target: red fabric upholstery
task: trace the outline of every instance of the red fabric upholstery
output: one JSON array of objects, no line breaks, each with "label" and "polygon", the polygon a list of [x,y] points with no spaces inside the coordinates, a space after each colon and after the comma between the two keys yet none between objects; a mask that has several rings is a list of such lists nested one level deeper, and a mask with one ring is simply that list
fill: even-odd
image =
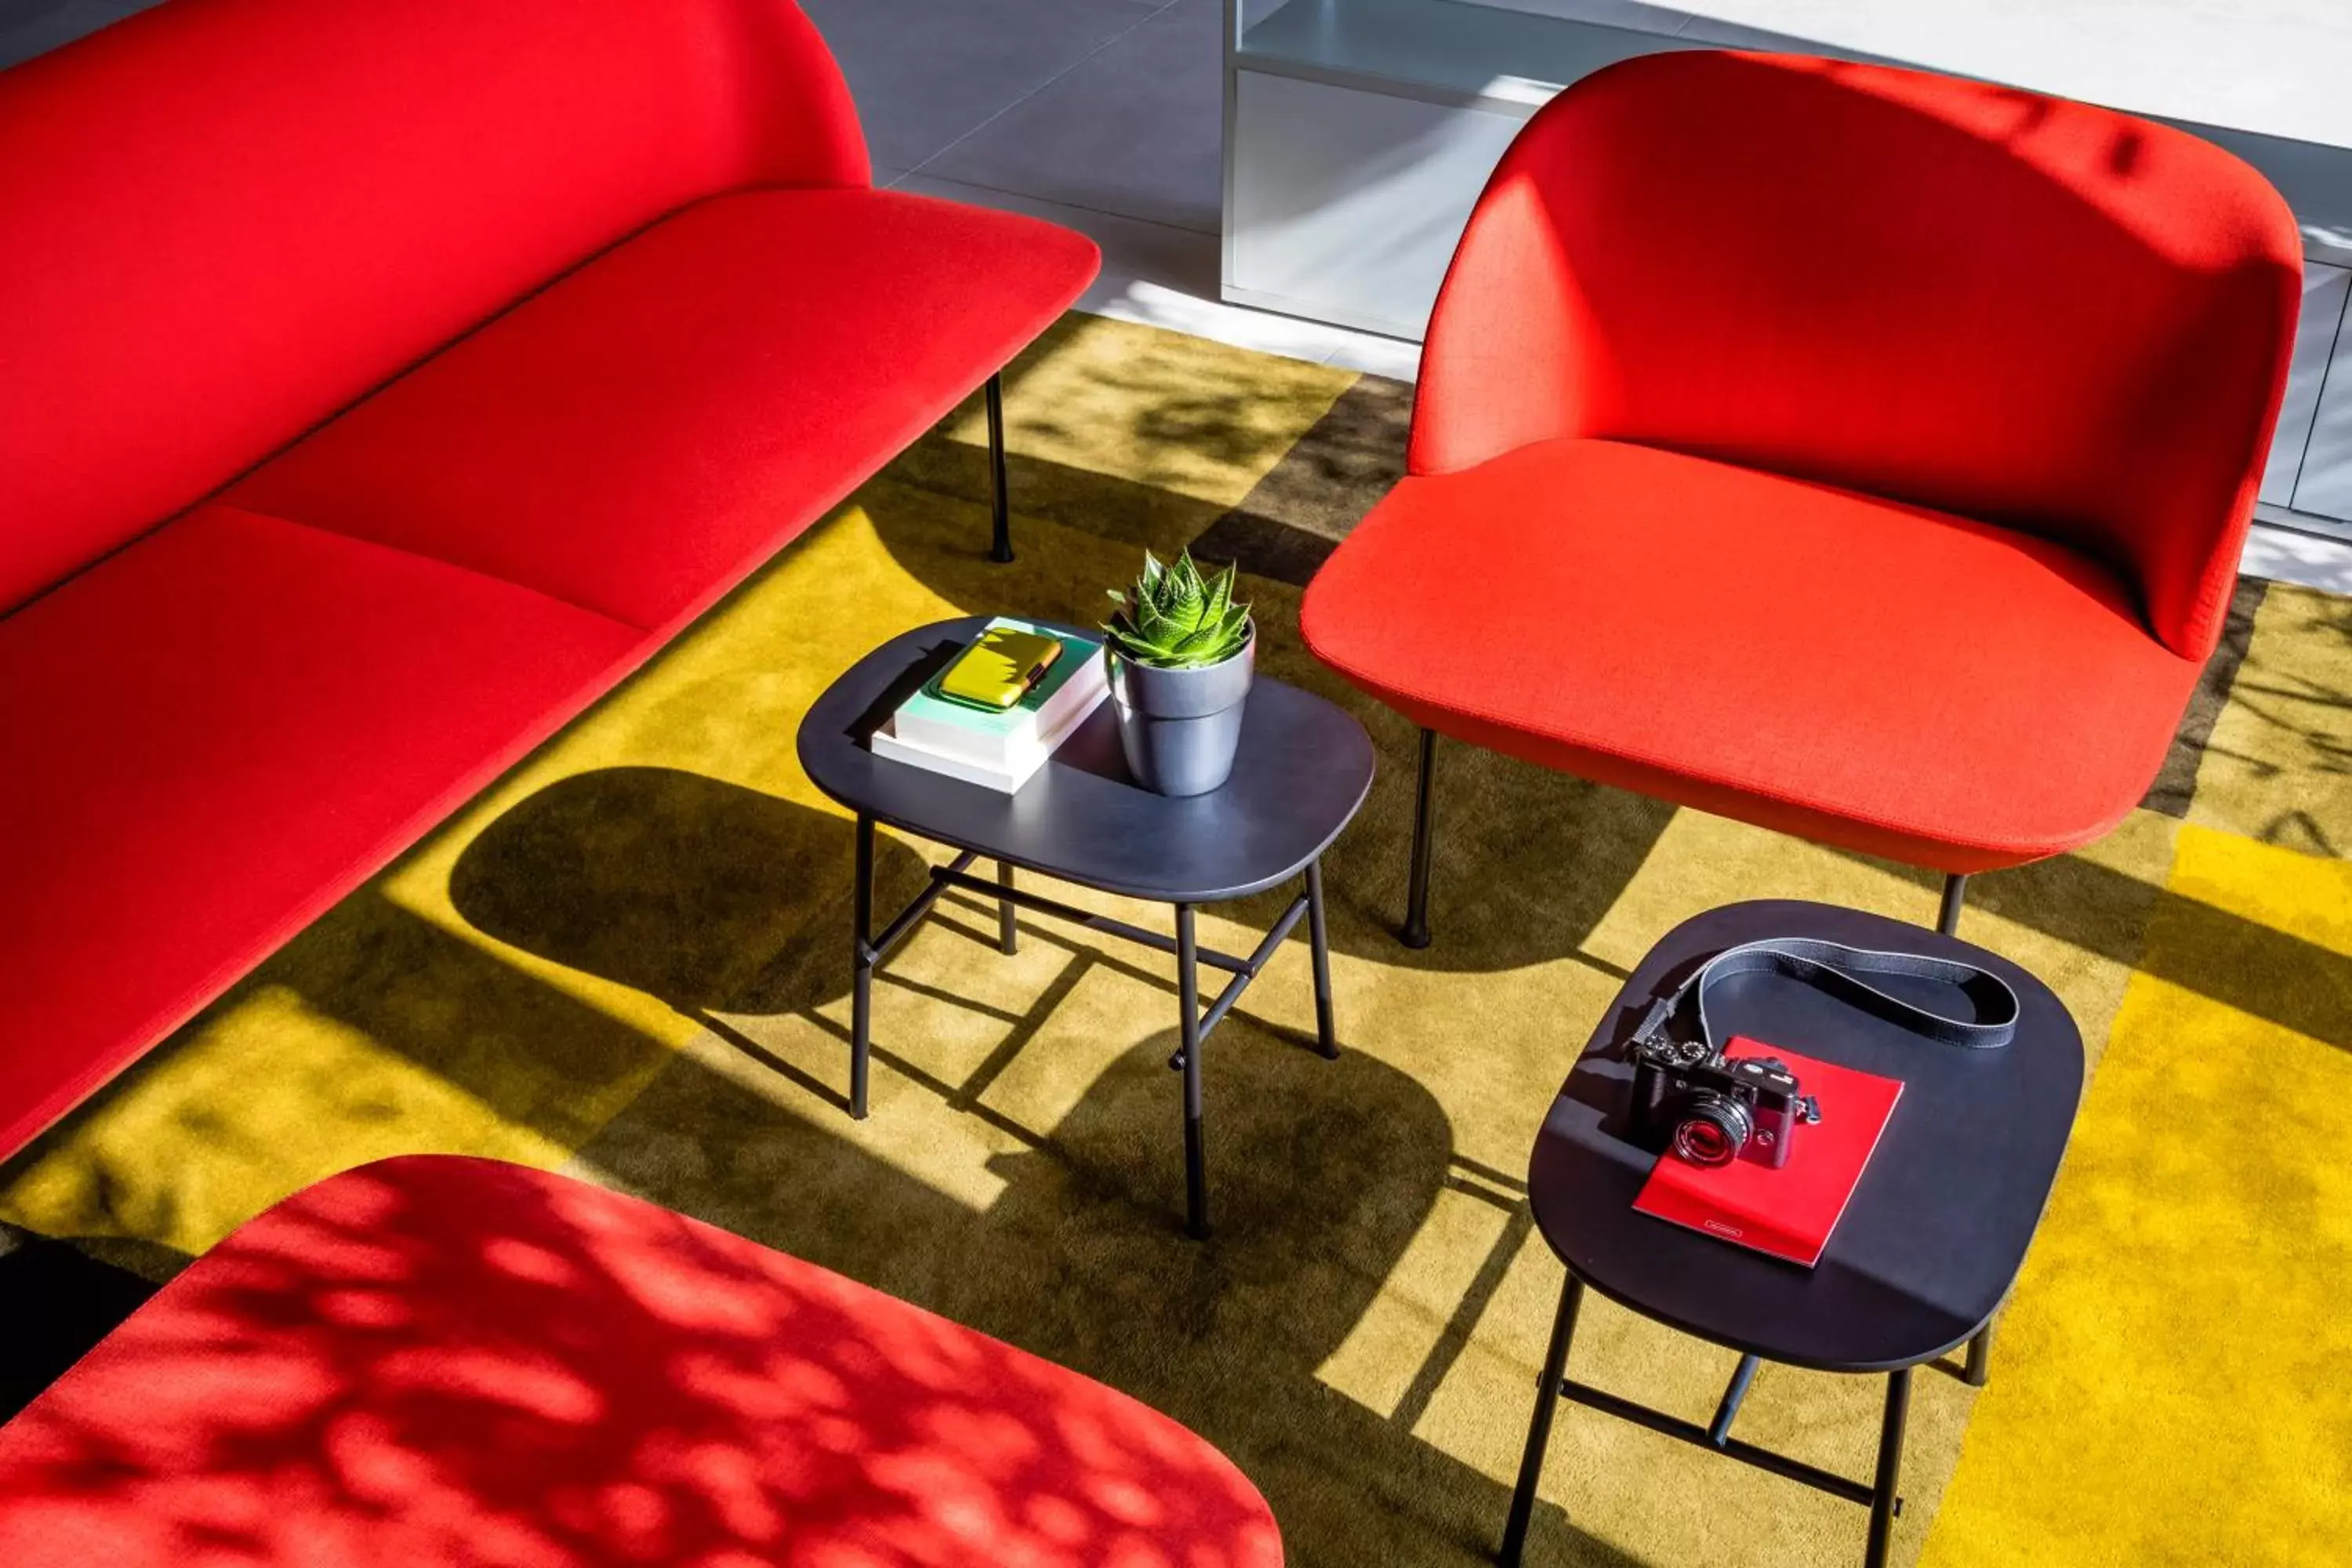
[{"label": "red fabric upholstery", "polygon": [[[9,1154],[632,666],[1021,349],[1093,276],[1091,243],[1033,220],[873,192],[854,109],[819,37],[789,0],[174,0],[0,77],[0,716],[10,741],[0,809],[0,1158]],[[328,420],[220,505],[205,500]]]},{"label": "red fabric upholstery", "polygon": [[1606,782],[1949,872],[2011,865],[2076,847],[2116,823],[2146,791],[2221,627],[2282,390],[2299,300],[2300,240],[2286,207],[2252,170],[2196,138],[2107,111],[1923,73],[1784,57],[1696,51],[1630,60],[1580,82],[1533,118],[1501,163],[1470,221],[1429,325],[1405,481],[1339,548],[1309,588],[1302,621],[1318,655],[1427,727]]},{"label": "red fabric upholstery", "polygon": [[23,1143],[615,678],[645,643],[636,630],[496,579],[282,521],[214,506],[187,516],[0,622],[0,727],[10,758],[0,777],[0,1151]]},{"label": "red fabric upholstery", "polygon": [[1251,1484],[1212,1447],[1168,1419],[1092,1381],[818,1268],[643,1203],[542,1172],[428,1155],[367,1165],[288,1199],[194,1264],[0,1433],[0,1559],[18,1568],[497,1564],[503,1568],[1277,1568],[1282,1557],[1274,1520]]},{"label": "red fabric upholstery", "polygon": [[1570,436],[1629,440],[1706,455],[2007,524],[2071,543],[2119,572],[2167,646],[2198,659],[2213,650],[2275,415],[2299,303],[2300,236],[2284,204],[2256,173],[2206,141],[2107,110],[1923,73],[1788,57],[1695,51],[1638,58],[1584,79],[1535,117],[1501,163],[1468,227],[1430,325],[1410,454],[1412,472],[1453,472],[1533,440]]},{"label": "red fabric upholstery", "polygon": [[0,610],[199,498],[316,422],[561,271],[684,203],[748,183],[863,186],[868,170],[853,109],[822,40],[786,0],[175,0],[0,76],[0,336],[8,348],[0,409]]},{"label": "red fabric upholstery", "polygon": [[2121,582],[2067,548],[1945,514],[1639,446],[1570,439],[1536,444],[1456,475],[1407,478],[1331,558],[1306,599],[1301,628],[1314,653],[1422,725],[1577,775],[1818,839],[1952,871],[1979,871],[2063,851],[2100,836],[2131,810],[2158,768],[2200,667],[2148,637]]},{"label": "red fabric upholstery", "polygon": [[1033,219],[891,193],[755,191],[714,198],[655,226],[394,383],[236,486],[229,500],[488,572],[646,628],[671,626],[732,584],[939,418],[1060,313],[1095,268],[1091,242]]}]

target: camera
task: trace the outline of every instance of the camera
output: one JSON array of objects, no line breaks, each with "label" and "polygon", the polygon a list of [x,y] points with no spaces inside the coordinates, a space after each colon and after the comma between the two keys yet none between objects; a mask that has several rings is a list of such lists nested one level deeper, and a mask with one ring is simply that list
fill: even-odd
[{"label": "camera", "polygon": [[1628,1051],[1634,1065],[1629,1132],[1635,1142],[1702,1166],[1719,1166],[1741,1157],[1773,1169],[1786,1166],[1798,1126],[1821,1121],[1817,1101],[1802,1094],[1797,1078],[1777,1058],[1729,1058],[1704,1045],[1654,1035],[1635,1038]]}]

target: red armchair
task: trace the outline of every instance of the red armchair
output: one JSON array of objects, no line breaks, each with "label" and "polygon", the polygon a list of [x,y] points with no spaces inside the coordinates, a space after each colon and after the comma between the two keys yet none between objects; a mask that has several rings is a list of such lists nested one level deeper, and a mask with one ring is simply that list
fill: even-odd
[{"label": "red armchair", "polygon": [[1945,872],[1944,928],[1957,920],[1966,876],[2070,850],[2115,826],[2150,784],[2222,622],[2284,377],[2298,302],[2300,239],[2284,203],[2246,165],[2189,134],[2090,107],[1921,73],[1789,57],[1692,51],[1628,61],[1577,84],[1528,122],[1475,209],[1434,311],[1423,353],[1405,479],[1327,563],[1306,595],[1302,629],[1317,656],[1424,728],[1406,942],[1426,943],[1434,738],[1439,732],[1612,785]]}]

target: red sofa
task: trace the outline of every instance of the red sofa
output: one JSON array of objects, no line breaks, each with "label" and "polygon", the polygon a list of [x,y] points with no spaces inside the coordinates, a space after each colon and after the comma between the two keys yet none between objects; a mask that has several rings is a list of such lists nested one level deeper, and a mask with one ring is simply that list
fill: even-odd
[{"label": "red sofa", "polygon": [[892,1564],[925,1568],[1280,1568],[1280,1536],[1263,1498],[1223,1454],[1174,1422],[1091,1380],[804,1262],[627,1197],[551,1174],[478,1160],[418,1155],[364,1166],[309,1189],[250,1222],[185,1271],[0,1432],[0,1560],[16,1568],[195,1568],[206,1564],[408,1568],[464,1563],[526,1568]]},{"label": "red sofa", "polygon": [[0,77],[0,1156],[18,1148],[628,671],[993,373],[1074,300],[1098,262],[1088,240],[1034,220],[875,190],[852,102],[817,34],[789,0],[176,0]]}]

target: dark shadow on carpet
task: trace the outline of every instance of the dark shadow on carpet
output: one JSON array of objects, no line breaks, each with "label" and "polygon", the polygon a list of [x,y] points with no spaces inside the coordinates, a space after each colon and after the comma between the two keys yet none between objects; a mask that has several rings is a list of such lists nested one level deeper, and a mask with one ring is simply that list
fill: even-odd
[{"label": "dark shadow on carpet", "polygon": [[[848,819],[700,774],[653,766],[595,770],[552,784],[510,808],[467,845],[450,874],[454,907],[477,930],[533,954],[650,994],[688,1015],[792,1012],[826,999],[823,994],[782,994],[773,964],[779,954],[803,942],[839,950],[831,994],[845,990],[848,979],[848,906],[854,862],[854,826]],[[922,866],[914,852],[885,835],[877,846],[877,908],[887,910],[922,884]]]},{"label": "dark shadow on carpet", "polygon": [[0,1337],[0,1422],[13,1416],[141,1305],[157,1288],[138,1275],[91,1258],[68,1243],[8,1228],[0,1245],[0,1318],[8,1327]]},{"label": "dark shadow on carpet", "polygon": [[[2352,958],[2294,934],[2130,877],[2075,855],[1971,879],[1958,934],[1971,939],[1970,914],[1990,914],[2012,921],[2241,1012],[2352,1050]],[[1887,867],[1927,888],[1940,881],[1933,873]]]}]

